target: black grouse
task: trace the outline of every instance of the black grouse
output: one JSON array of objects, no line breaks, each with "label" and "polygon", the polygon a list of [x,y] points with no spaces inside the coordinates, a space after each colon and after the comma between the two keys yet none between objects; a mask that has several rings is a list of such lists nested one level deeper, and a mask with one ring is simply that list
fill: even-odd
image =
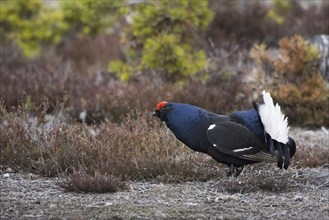
[{"label": "black grouse", "polygon": [[226,164],[229,168],[227,174],[229,176],[233,175],[237,177],[242,171],[245,165],[263,161],[270,162],[277,162],[278,167],[287,169],[290,164],[290,160],[296,151],[296,146],[295,141],[287,135],[289,129],[287,119],[282,113],[279,104],[274,105],[272,98],[268,92],[262,91],[264,103],[259,105],[254,103],[254,109],[243,111],[238,111],[228,115],[219,115],[189,104],[167,102],[163,101],[157,104],[156,109],[153,114],[166,123],[167,126],[179,140],[192,149],[196,151],[205,153],[209,155],[218,162]]}]

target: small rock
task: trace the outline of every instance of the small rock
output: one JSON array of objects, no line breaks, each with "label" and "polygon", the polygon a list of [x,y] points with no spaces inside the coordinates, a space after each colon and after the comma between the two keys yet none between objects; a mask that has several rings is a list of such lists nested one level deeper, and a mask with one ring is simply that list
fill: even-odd
[{"label": "small rock", "polygon": [[33,180],[37,179],[38,177],[39,176],[32,173],[29,173],[27,176],[28,179]]},{"label": "small rock", "polygon": [[184,204],[188,205],[186,206],[197,206],[198,204],[199,203],[188,202]]},{"label": "small rock", "polygon": [[329,135],[329,131],[323,126],[321,126],[321,130],[327,135]]},{"label": "small rock", "polygon": [[9,178],[10,176],[10,174],[9,173],[5,173],[3,176],[6,178]]},{"label": "small rock", "polygon": [[220,200],[224,201],[233,200],[239,200],[239,198],[237,196],[233,195],[220,195],[215,198],[215,202],[218,202]]},{"label": "small rock", "polygon": [[299,202],[303,201],[304,197],[302,196],[296,196],[295,195],[294,200]]},{"label": "small rock", "polygon": [[6,170],[7,173],[11,173],[14,172],[13,169],[12,170],[9,166]]},{"label": "small rock", "polygon": [[50,209],[56,208],[58,206],[55,204],[50,204],[49,208],[50,206]]}]

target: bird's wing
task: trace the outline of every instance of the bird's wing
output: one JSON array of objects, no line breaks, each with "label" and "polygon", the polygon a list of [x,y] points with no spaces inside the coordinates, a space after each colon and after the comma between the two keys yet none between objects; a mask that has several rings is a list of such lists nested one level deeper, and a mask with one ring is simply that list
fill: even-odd
[{"label": "bird's wing", "polygon": [[263,161],[274,162],[278,159],[274,156],[273,158],[266,150],[266,145],[260,143],[257,139],[247,128],[240,124],[230,121],[222,121],[210,125],[207,131],[207,137],[209,141],[213,146],[217,150],[225,154],[244,159],[254,161]]}]

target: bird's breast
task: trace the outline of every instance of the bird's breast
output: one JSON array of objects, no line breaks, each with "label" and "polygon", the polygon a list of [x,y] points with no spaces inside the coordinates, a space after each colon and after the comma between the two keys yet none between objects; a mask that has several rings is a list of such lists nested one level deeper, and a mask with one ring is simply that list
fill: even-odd
[{"label": "bird's breast", "polygon": [[195,151],[204,152],[207,150],[205,144],[203,143],[207,142],[206,133],[208,126],[206,123],[208,121],[189,120],[191,121],[185,121],[182,123],[167,123],[167,127],[171,130],[176,137],[178,139],[186,145]]}]

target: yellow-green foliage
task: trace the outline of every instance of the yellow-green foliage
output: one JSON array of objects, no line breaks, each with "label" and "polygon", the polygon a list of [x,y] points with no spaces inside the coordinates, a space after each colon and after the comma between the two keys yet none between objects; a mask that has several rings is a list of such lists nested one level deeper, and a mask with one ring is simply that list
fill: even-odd
[{"label": "yellow-green foliage", "polygon": [[67,26],[62,21],[62,14],[50,7],[45,7],[41,0],[29,0],[25,1],[1,1],[1,23],[3,26],[1,29],[3,35],[9,39],[16,40],[19,46],[23,51],[26,56],[30,57],[36,55],[40,50],[42,44],[57,43],[60,41],[62,32],[66,31]]},{"label": "yellow-green foliage", "polygon": [[109,70],[113,72],[118,73],[118,76],[120,80],[125,81],[129,80],[133,71],[132,66],[128,64],[118,60],[114,60],[116,61],[111,61],[109,64]]},{"label": "yellow-green foliage", "polygon": [[5,33],[6,32],[14,32],[18,30],[24,26],[22,21],[26,19],[30,19],[43,8],[43,4],[42,4],[41,0],[37,0],[15,1],[4,0],[0,1],[0,14],[1,14],[0,18],[1,24],[0,28],[1,32]]},{"label": "yellow-green foliage", "polygon": [[190,53],[191,49],[189,44],[180,44],[177,38],[174,34],[169,34],[167,35],[160,35],[154,38],[148,38],[145,43],[143,48],[144,52],[142,59],[141,64],[143,68],[155,68],[164,67],[168,74],[173,74],[178,73],[183,76],[196,74],[195,73],[206,65],[206,57],[204,51],[195,51],[194,54]]},{"label": "yellow-green foliage", "polygon": [[285,22],[285,17],[286,19],[287,14],[292,7],[292,5],[291,1],[287,0],[273,0],[273,6],[267,13],[267,17],[278,24],[281,24]]},{"label": "yellow-green foliage", "polygon": [[329,86],[323,77],[320,72],[318,63],[319,53],[316,47],[303,39],[300,35],[296,35],[289,38],[284,38],[279,41],[279,55],[275,56],[263,46],[259,47],[252,51],[252,57],[261,67],[264,72],[270,72],[275,76],[275,80],[268,85],[271,89],[272,94],[275,100],[281,104],[289,118],[289,121],[300,125],[317,126],[329,126],[329,117],[328,113],[329,105]]},{"label": "yellow-green foliage", "polygon": [[[198,31],[205,28],[212,18],[212,14],[207,6],[209,1],[196,1],[174,0],[172,1],[145,1],[137,4],[131,10],[132,24],[127,27],[125,39],[123,39],[127,63],[117,61],[109,65],[110,70],[117,73],[122,80],[127,80],[136,71],[148,69],[161,69],[167,74],[168,78],[176,80],[186,76],[195,74],[207,65],[206,53],[198,48]],[[26,56],[31,57],[38,55],[41,50],[47,46],[55,45],[78,34],[96,35],[101,32],[107,32],[116,22],[118,17],[127,13],[127,7],[123,4],[126,0],[111,0],[95,1],[91,0],[77,1],[59,1],[55,3],[39,0],[28,0],[24,1],[1,1],[1,32],[7,38],[16,42]]]},{"label": "yellow-green foliage", "polygon": [[63,14],[65,15],[63,20],[71,26],[71,29],[78,28],[78,31],[84,34],[89,34],[94,35],[102,31],[107,31],[116,21],[118,16],[127,11],[123,4],[124,0],[104,0],[100,1],[88,0],[84,0],[82,1],[59,1],[60,7]]},{"label": "yellow-green foliage", "polygon": [[86,0],[82,1],[58,1],[58,6],[39,0],[9,1],[1,1],[1,21],[1,34],[10,39],[17,42],[19,47],[21,48],[26,56],[31,57],[38,55],[43,46],[58,44],[65,37],[69,37],[75,34],[83,33],[84,34],[95,34],[107,28],[111,27],[117,15],[123,12],[120,7],[123,0],[111,1],[113,0],[99,1]]},{"label": "yellow-green foliage", "polygon": [[[212,12],[207,8],[208,1],[194,1],[174,0],[172,1],[146,1],[137,5],[136,9],[132,15],[132,24],[126,30],[125,37],[123,41],[125,48],[125,52],[128,59],[128,66],[134,66],[134,70],[155,69],[159,69],[164,71],[169,79],[176,80],[184,78],[186,76],[195,74],[207,65],[207,61],[205,52],[199,49],[195,49],[197,45],[197,40],[198,31],[204,29],[212,19]],[[110,70],[118,73],[128,75],[124,72],[117,72],[118,68],[114,68],[110,63]],[[115,66],[119,66],[117,62]]]}]

